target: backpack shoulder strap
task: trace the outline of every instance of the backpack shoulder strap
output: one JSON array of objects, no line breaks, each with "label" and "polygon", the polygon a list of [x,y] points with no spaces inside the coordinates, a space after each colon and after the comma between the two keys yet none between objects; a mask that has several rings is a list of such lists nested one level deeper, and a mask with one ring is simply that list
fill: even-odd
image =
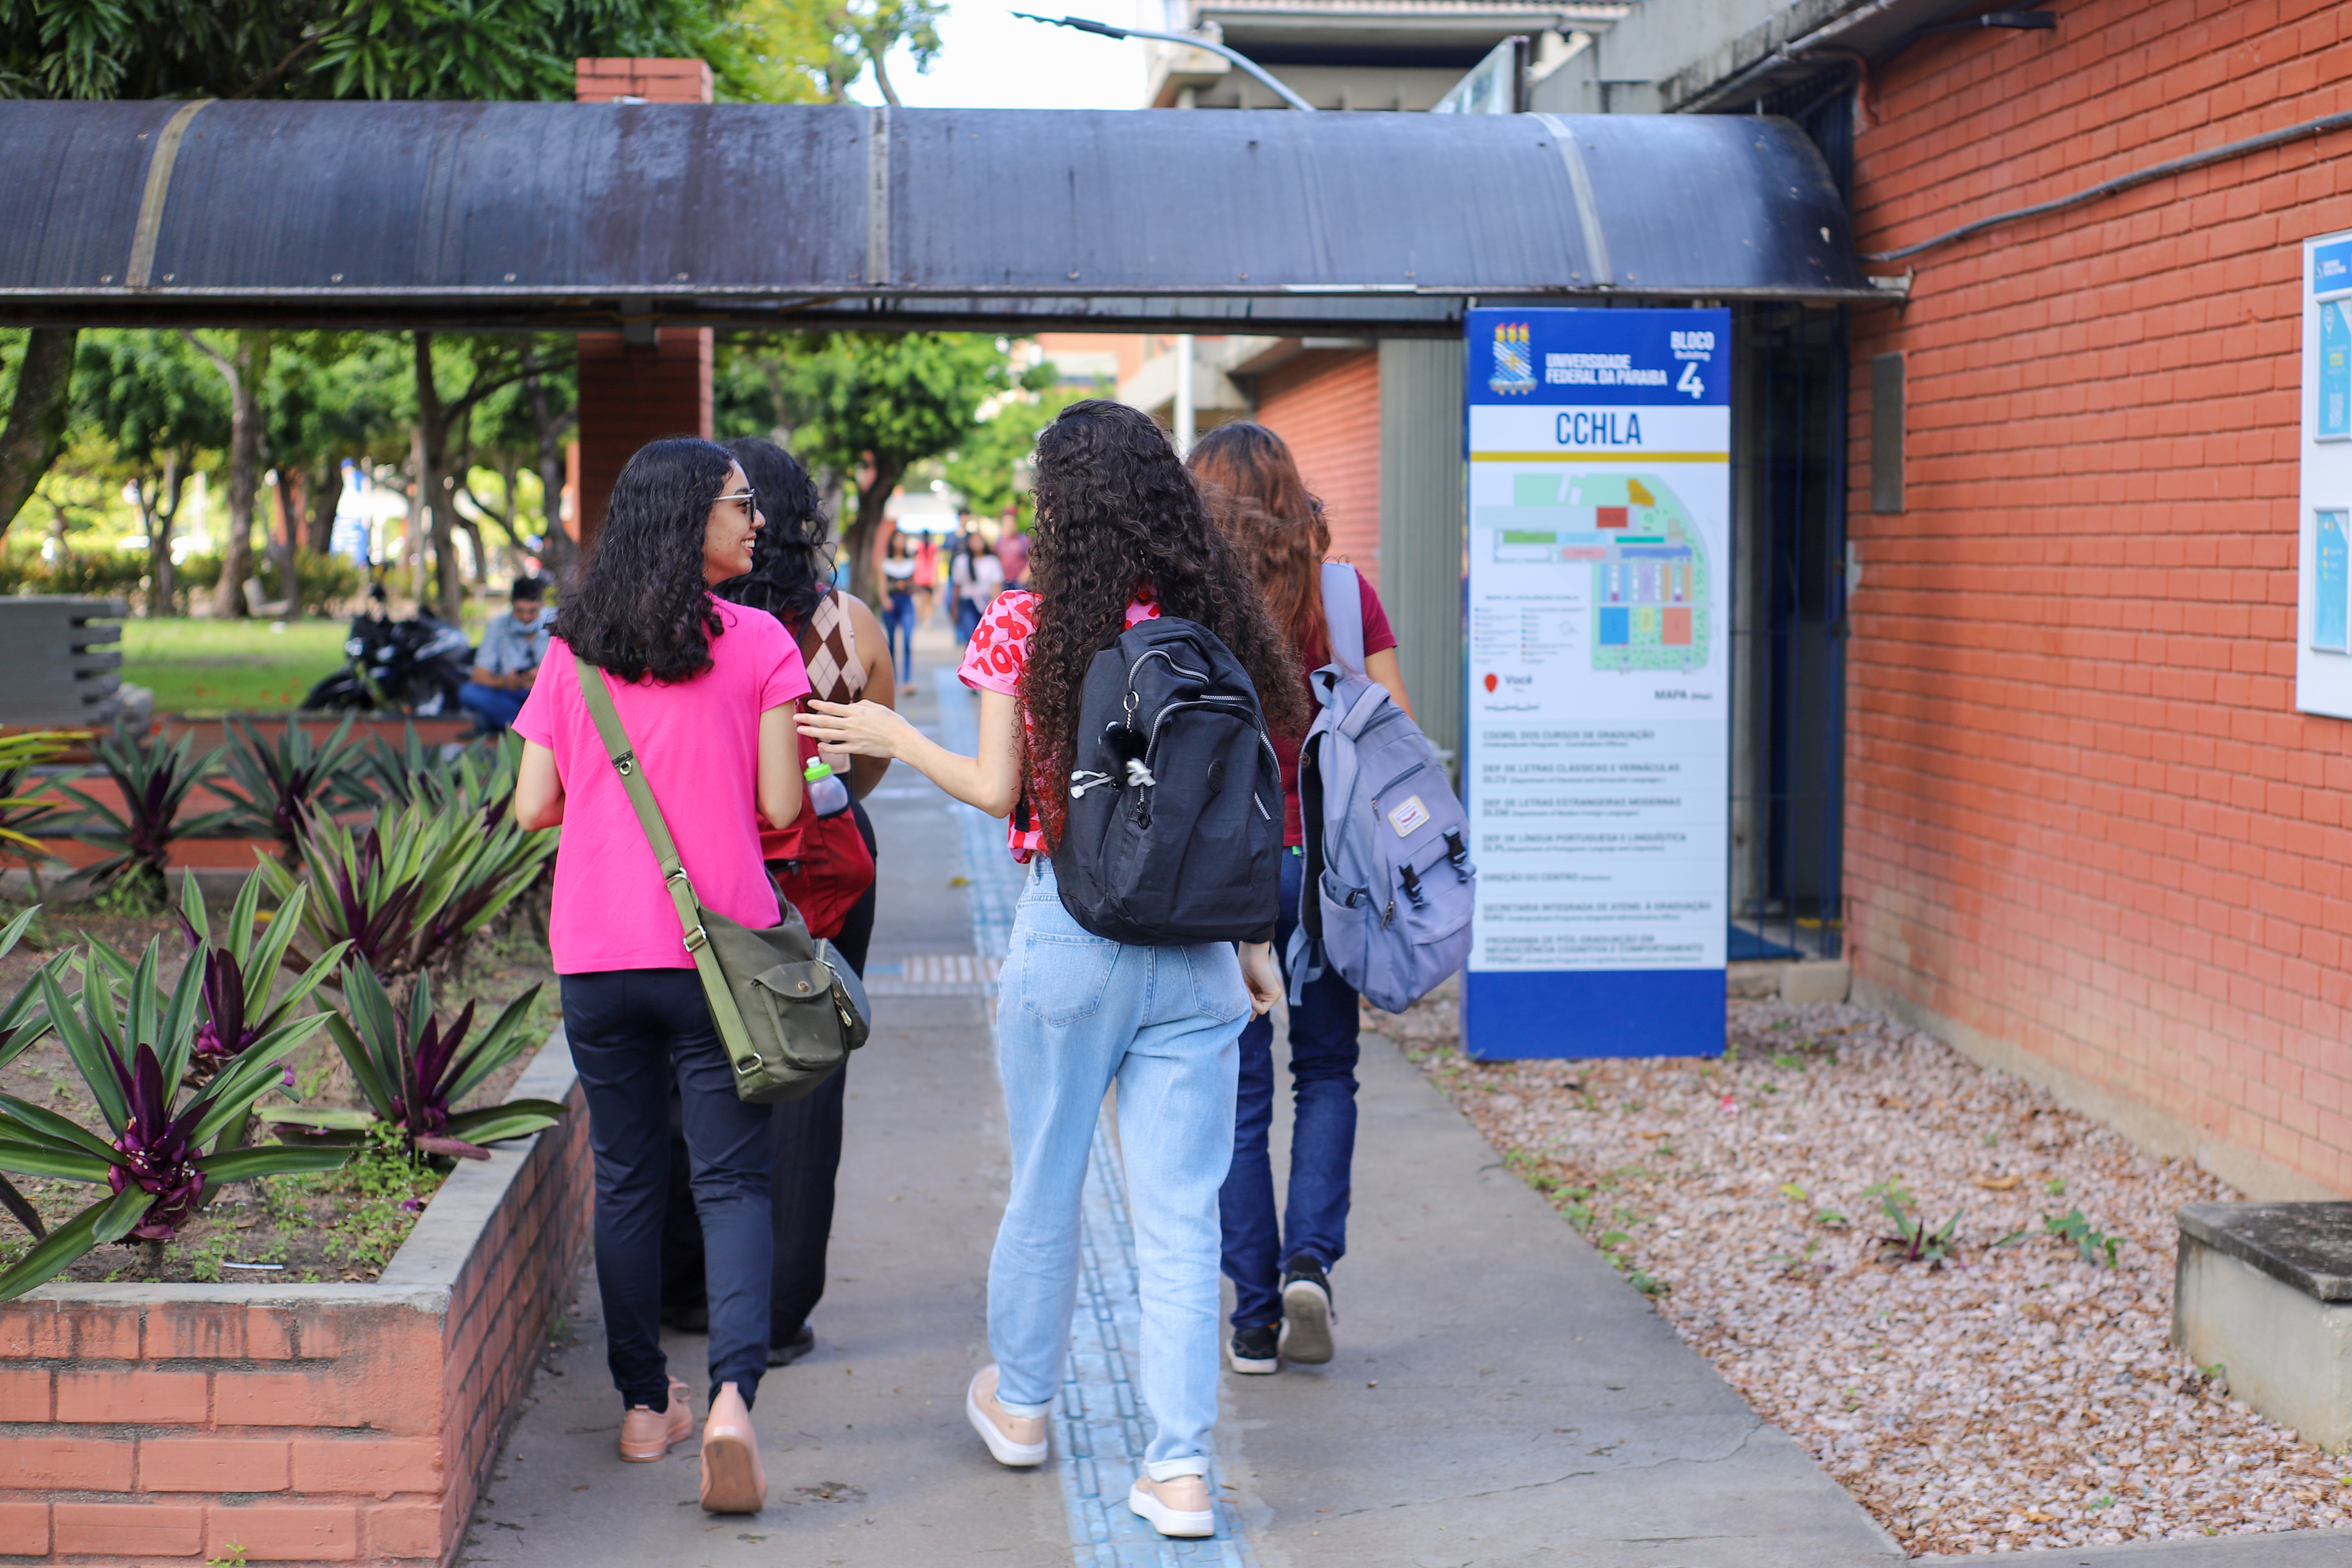
[{"label": "backpack shoulder strap", "polygon": [[699,917],[699,909],[666,821],[644,775],[615,709],[604,672],[575,653],[574,664],[583,701],[621,780],[674,902],[687,945],[700,968],[707,939]]},{"label": "backpack shoulder strap", "polygon": [[1326,563],[1321,565],[1320,585],[1327,624],[1327,637],[1332,658],[1351,673],[1365,674],[1364,632],[1359,577],[1353,566],[1338,563]]}]

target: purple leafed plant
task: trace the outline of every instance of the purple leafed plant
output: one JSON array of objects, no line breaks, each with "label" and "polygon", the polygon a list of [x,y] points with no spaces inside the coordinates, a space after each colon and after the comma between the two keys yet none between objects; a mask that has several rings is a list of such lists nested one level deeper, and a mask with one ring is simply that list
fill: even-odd
[{"label": "purple leafed plant", "polygon": [[201,1152],[191,1134],[210,1107],[200,1098],[175,1116],[172,1114],[161,1062],[151,1046],[141,1044],[128,1068],[110,1041],[104,1047],[129,1110],[129,1121],[113,1142],[122,1160],[107,1173],[110,1189],[119,1195],[134,1183],[155,1198],[130,1236],[143,1240],[171,1240],[197,1210],[206,1179],[192,1163]]}]

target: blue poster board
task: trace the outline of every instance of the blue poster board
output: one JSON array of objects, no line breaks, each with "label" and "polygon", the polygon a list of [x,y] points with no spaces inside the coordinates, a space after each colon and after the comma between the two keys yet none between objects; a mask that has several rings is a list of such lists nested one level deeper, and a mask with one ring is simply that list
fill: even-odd
[{"label": "blue poster board", "polygon": [[1473,310],[1467,322],[1468,613],[1463,795],[1481,876],[1464,1004],[1465,1050],[1484,1058],[1717,1055],[1724,1049],[1729,717],[1729,311],[1701,310]]}]

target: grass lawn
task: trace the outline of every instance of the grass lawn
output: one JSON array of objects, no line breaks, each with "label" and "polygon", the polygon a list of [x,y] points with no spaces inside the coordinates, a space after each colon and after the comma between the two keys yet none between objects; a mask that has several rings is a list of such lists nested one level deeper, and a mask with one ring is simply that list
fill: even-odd
[{"label": "grass lawn", "polygon": [[343,663],[344,620],[307,619],[287,622],[169,618],[161,620],[131,619],[122,622],[123,679],[153,689],[157,713],[202,713],[293,708],[311,685]]}]

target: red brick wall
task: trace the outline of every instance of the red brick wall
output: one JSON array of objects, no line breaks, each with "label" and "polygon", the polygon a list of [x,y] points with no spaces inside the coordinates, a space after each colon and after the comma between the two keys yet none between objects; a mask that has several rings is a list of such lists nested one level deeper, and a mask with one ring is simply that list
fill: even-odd
[{"label": "red brick wall", "polygon": [[[579,334],[579,416],[574,473],[576,517],[569,530],[576,540],[592,542],[603,521],[614,481],[630,456],[647,441],[668,436],[698,435],[709,439],[713,429],[713,334],[709,329],[660,329],[656,344],[630,347],[615,333]],[[575,98],[579,102],[605,102],[626,97],[655,103],[708,103],[713,100],[713,78],[707,62],[691,58],[585,58],[575,60]]]},{"label": "red brick wall", "polygon": [[1301,355],[1269,371],[1259,382],[1257,420],[1282,437],[1291,449],[1309,490],[1323,500],[1332,537],[1331,558],[1350,562],[1378,586],[1380,521],[1379,378],[1377,352],[1317,352]]},{"label": "red brick wall", "polygon": [[654,346],[628,346],[618,333],[578,333],[578,537],[591,542],[602,525],[614,480],[631,455],[650,440],[680,435],[710,437],[713,428],[713,334],[709,329],[662,328]]},{"label": "red brick wall", "polygon": [[138,1568],[244,1551],[251,1563],[446,1564],[454,1558],[506,1421],[525,1389],[545,1331],[583,1254],[592,1204],[586,1111],[576,1089],[565,1124],[539,1140],[446,1292],[382,1286],[368,1301],[329,1289],[306,1303],[303,1291],[161,1286],[86,1300],[57,1289],[0,1307],[0,1558]]},{"label": "red brick wall", "polygon": [[[2352,226],[2352,137],[2339,132],[2153,184],[2081,208],[2000,228],[1919,257],[1910,303],[1855,312],[1851,513],[1864,574],[1853,608],[1846,881],[1859,976],[2053,1068],[2241,1181],[2352,1191],[2352,1066],[2342,1047],[2352,992],[2345,940],[2352,725],[2294,711],[2300,238]],[[2352,68],[2351,9],[2322,0],[2074,0],[2051,33],[1954,35],[1921,41],[1873,81],[1856,148],[1860,248],[1879,251],[2189,153],[2342,109]],[[1870,359],[1895,349],[1907,354],[1907,510],[1869,511]]]}]

